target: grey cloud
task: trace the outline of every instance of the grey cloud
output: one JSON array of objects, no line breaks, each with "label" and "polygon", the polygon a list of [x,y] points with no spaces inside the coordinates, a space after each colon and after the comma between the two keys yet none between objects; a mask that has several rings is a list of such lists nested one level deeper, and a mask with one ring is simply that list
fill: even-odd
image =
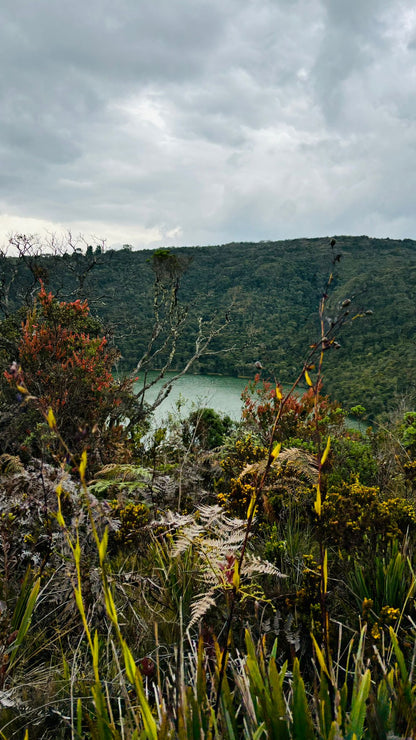
[{"label": "grey cloud", "polygon": [[149,228],[164,235],[180,227],[175,243],[201,243],[355,231],[392,229],[391,236],[412,236],[399,230],[414,228],[412,196],[416,158],[414,70],[416,28],[410,0],[346,2],[340,0],[162,0],[78,2],[5,0],[0,10],[0,154],[1,158],[0,201],[2,212],[67,224],[107,225],[112,232],[126,231],[125,241],[134,241],[134,234]]}]

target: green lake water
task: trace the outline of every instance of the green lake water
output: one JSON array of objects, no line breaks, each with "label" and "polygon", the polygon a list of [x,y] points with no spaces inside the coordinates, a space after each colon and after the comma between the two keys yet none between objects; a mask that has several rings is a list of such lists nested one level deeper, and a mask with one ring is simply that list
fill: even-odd
[{"label": "green lake water", "polygon": [[[217,411],[228,415],[234,420],[240,420],[242,408],[241,393],[250,381],[250,378],[239,378],[227,376],[205,375],[185,375],[174,383],[170,394],[154,412],[154,424],[157,425],[167,418],[168,414],[177,412],[179,402],[182,416],[189,414],[193,408],[209,407]],[[158,391],[162,385],[173,373],[167,373],[164,379],[147,391],[145,399],[150,403],[155,399]],[[356,429],[365,432],[367,424],[347,417],[346,423],[349,428]],[[137,392],[142,386],[144,377],[140,377],[135,386]],[[156,376],[156,373],[148,373],[148,380]]]},{"label": "green lake water", "polygon": [[[239,420],[242,407],[241,394],[249,381],[248,379],[225,376],[203,375],[188,375],[184,376],[175,382],[169,395],[155,411],[155,423],[160,423],[168,414],[176,411],[178,402],[180,401],[182,415],[190,412],[193,407],[208,407],[228,415],[235,420]],[[156,397],[158,391],[165,381],[174,373],[166,374],[164,379],[147,391],[145,400],[151,403]],[[141,376],[135,386],[137,392],[142,386],[143,380]],[[148,373],[148,379],[154,377],[156,373]]]}]

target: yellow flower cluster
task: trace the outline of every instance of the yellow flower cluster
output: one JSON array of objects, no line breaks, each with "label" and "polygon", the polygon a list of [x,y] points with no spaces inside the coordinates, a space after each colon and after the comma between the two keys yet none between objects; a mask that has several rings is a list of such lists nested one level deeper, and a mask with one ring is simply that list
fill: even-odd
[{"label": "yellow flower cluster", "polygon": [[374,601],[370,598],[364,598],[362,605],[362,608],[363,616],[366,616],[373,606]]},{"label": "yellow flower cluster", "polygon": [[239,439],[235,441],[233,452],[222,460],[220,464],[224,472],[232,475],[240,472],[247,464],[255,462],[264,458],[266,454],[266,449],[255,441],[251,435],[246,435],[243,439]]},{"label": "yellow flower cluster", "polygon": [[381,610],[380,614],[380,618],[384,623],[388,623],[390,624],[396,621],[400,616],[400,609],[388,606],[384,606]]},{"label": "yellow flower cluster", "polygon": [[249,484],[243,483],[239,478],[232,478],[230,482],[230,490],[226,493],[221,492],[217,494],[218,503],[230,513],[241,516],[245,516],[248,506],[255,491],[255,487]]},{"label": "yellow flower cluster", "polygon": [[373,626],[371,630],[371,634],[374,639],[376,640],[380,638],[381,636],[381,634],[379,626],[377,622],[373,625]]},{"label": "yellow flower cluster", "polygon": [[111,507],[115,516],[119,518],[120,522],[120,526],[115,535],[115,540],[119,543],[131,543],[140,537],[144,526],[148,525],[149,519],[149,512],[147,507],[142,503],[129,503],[123,508],[117,500],[111,501]]}]

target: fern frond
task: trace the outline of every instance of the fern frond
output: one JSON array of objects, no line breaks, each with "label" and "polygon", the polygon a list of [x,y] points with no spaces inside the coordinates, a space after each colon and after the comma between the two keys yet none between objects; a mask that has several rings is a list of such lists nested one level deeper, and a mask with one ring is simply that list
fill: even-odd
[{"label": "fern frond", "polygon": [[192,604],[191,609],[191,618],[189,623],[188,628],[189,629],[195,624],[202,619],[211,607],[217,605],[213,594],[214,592],[212,588],[211,590],[201,596],[195,598]]},{"label": "fern frond", "polygon": [[[162,522],[176,532],[174,541],[171,545],[171,557],[182,555],[191,547],[199,562],[197,577],[201,585],[201,592],[196,595],[191,605],[191,618],[189,628],[199,621],[216,602],[215,597],[226,589],[232,588],[234,568],[245,539],[247,523],[243,520],[226,516],[220,506],[203,506],[193,515],[180,515],[167,512]],[[245,593],[252,597],[254,592],[248,581],[255,576],[267,575],[279,578],[284,576],[275,565],[247,553],[242,568],[241,575],[247,582]]]},{"label": "fern frond", "polygon": [[[287,472],[289,467],[312,483],[316,482],[318,474],[317,465],[315,457],[304,450],[294,447],[283,449],[280,453],[272,462],[271,467],[276,470]],[[260,476],[265,472],[267,464],[267,459],[262,460],[248,465],[240,472],[239,480],[249,474]]]},{"label": "fern frond", "polygon": [[151,478],[151,473],[146,469],[140,466],[136,466],[129,464],[122,464],[112,463],[104,466],[95,474],[95,478],[111,480],[111,481],[128,482],[134,482],[149,481]]},{"label": "fern frond", "polygon": [[23,474],[25,469],[23,464],[18,456],[16,456],[4,453],[5,454],[0,455],[0,474],[4,475],[9,476],[16,474]]},{"label": "fern frond", "polygon": [[286,578],[287,576],[280,571],[275,565],[270,562],[254,556],[248,555],[243,565],[242,574],[248,576],[259,574],[260,575],[270,575],[281,578]]},{"label": "fern frond", "polygon": [[293,466],[297,472],[307,478],[310,482],[314,482],[317,478],[318,473],[317,458],[304,450],[294,447],[293,447],[282,450],[278,458],[274,461],[273,466],[283,468],[284,463],[287,469],[288,466]]}]

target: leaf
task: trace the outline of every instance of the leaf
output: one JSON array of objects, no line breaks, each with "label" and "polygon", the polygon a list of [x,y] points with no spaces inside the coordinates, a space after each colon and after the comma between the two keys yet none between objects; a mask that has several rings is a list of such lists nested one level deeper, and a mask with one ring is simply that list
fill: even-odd
[{"label": "leaf", "polygon": [[327,549],[325,549],[323,564],[323,578],[324,594],[328,593],[327,592],[328,569],[328,564]]},{"label": "leaf", "polygon": [[328,740],[330,733],[330,729],[332,725],[332,703],[327,680],[325,674],[321,671],[320,679],[318,712],[319,725],[322,737]]},{"label": "leaf", "polygon": [[197,697],[198,703],[202,706],[207,694],[207,676],[204,663],[205,659],[205,653],[204,640],[201,634],[198,642],[197,665],[197,670],[196,687]]},{"label": "leaf", "polygon": [[263,736],[267,737],[267,732],[266,723],[262,722],[258,727],[254,733],[252,737],[252,740],[260,740]]},{"label": "leaf", "polygon": [[276,396],[279,401],[281,401],[283,399],[283,395],[281,390],[277,385],[276,387]]},{"label": "leaf", "polygon": [[79,470],[80,477],[82,482],[85,482],[85,475],[87,464],[87,454],[85,449],[82,454],[80,463]]},{"label": "leaf", "polygon": [[327,459],[330,449],[331,443],[330,439],[330,435],[329,434],[327,441],[325,449],[321,459],[321,466],[323,466]]},{"label": "leaf", "polygon": [[21,393],[24,394],[28,394],[28,390],[24,386],[18,385],[16,385],[17,390]]},{"label": "leaf", "polygon": [[272,735],[280,740],[289,740],[289,732],[287,724],[287,709],[283,689],[283,683],[287,667],[287,663],[283,664],[280,674],[277,669],[275,660],[271,655],[268,670],[268,675],[270,690],[270,696],[273,707],[273,715],[270,719],[272,724],[275,735]]},{"label": "leaf", "polygon": [[305,368],[304,374],[306,382],[309,387],[313,387],[313,383],[311,379],[307,370]]},{"label": "leaf", "polygon": [[108,529],[106,526],[103,537],[99,545],[99,554],[100,564],[102,565],[104,561],[107,550],[108,540]]},{"label": "leaf", "polygon": [[99,660],[99,647],[98,634],[96,629],[94,635],[92,654],[93,660],[93,666],[98,672]]},{"label": "leaf", "polygon": [[319,482],[316,486],[317,492],[316,501],[315,499],[314,507],[316,512],[318,516],[321,516],[321,494]]},{"label": "leaf", "polygon": [[58,523],[60,527],[65,528],[65,521],[61,512],[62,511],[58,511],[56,514],[56,518]]},{"label": "leaf", "polygon": [[398,663],[401,675],[403,686],[409,685],[409,678],[407,669],[405,663],[404,655],[399,646],[398,640],[394,630],[392,627],[389,627],[390,638],[391,638],[393,645],[394,652]]},{"label": "leaf", "polygon": [[64,518],[62,514],[61,503],[61,496],[63,491],[62,487],[63,486],[59,483],[56,488],[57,500],[58,506],[58,510],[56,514],[56,518],[59,525],[63,528],[67,527],[66,526]]},{"label": "leaf", "polygon": [[110,619],[115,626],[118,626],[118,617],[116,607],[111,592],[108,588],[104,590],[104,597],[106,609],[108,615]]},{"label": "leaf", "polygon": [[73,552],[74,560],[77,566],[79,567],[81,556],[81,550],[79,540],[77,535],[77,541],[75,547],[73,548]]},{"label": "leaf", "polygon": [[56,429],[56,421],[52,408],[50,407],[47,414],[47,419],[49,427],[53,430]]},{"label": "leaf", "polygon": [[201,597],[196,597],[193,601],[191,607],[191,619],[189,623],[188,628],[189,629],[197,622],[202,618],[211,607],[216,605],[215,597],[214,599],[211,591]]},{"label": "leaf", "polygon": [[310,712],[307,701],[304,683],[300,674],[299,661],[295,658],[293,670],[293,707],[292,711],[293,719],[293,740],[315,740],[316,737]]},{"label": "leaf", "polygon": [[315,638],[313,634],[311,632],[311,637],[318,661],[322,670],[325,674],[331,683],[332,685],[332,680],[327,667],[325,661],[323,654],[317,643]]},{"label": "leaf", "polygon": [[239,564],[237,560],[235,561],[234,568],[233,578],[232,580],[234,588],[238,591],[240,586],[240,581]]},{"label": "leaf", "polygon": [[254,512],[257,495],[256,492],[254,492],[251,497],[251,498],[247,513],[247,520],[249,520],[253,512]]},{"label": "leaf", "polygon": [[359,684],[359,688],[351,709],[349,727],[348,727],[350,736],[355,737],[359,740],[361,739],[363,735],[364,723],[366,715],[366,702],[369,694],[371,682],[371,674],[369,669],[367,669]]},{"label": "leaf", "polygon": [[142,678],[131,653],[130,650],[123,639],[121,644],[126,671],[127,676],[129,680],[135,687],[140,706],[145,732],[145,737],[151,740],[157,740],[157,726],[146,697],[143,688]]},{"label": "leaf", "polygon": [[282,446],[282,443],[280,442],[276,444],[271,454],[273,459],[274,461],[279,454]]},{"label": "leaf", "polygon": [[81,615],[85,613],[83,601],[81,591],[77,588],[75,586],[74,590],[75,598],[78,609],[80,611]]},{"label": "leaf", "polygon": [[123,639],[122,645],[122,649],[127,678],[131,684],[135,684],[136,674],[137,670],[138,670],[130,650]]},{"label": "leaf", "polygon": [[18,629],[18,632],[11,651],[9,665],[11,665],[18,649],[22,642],[29,628],[32,616],[34,610],[40,587],[40,579],[38,578],[35,582],[30,593],[22,619]]},{"label": "leaf", "polygon": [[82,701],[80,697],[79,697],[77,701],[77,731],[79,736],[81,737],[82,735]]}]

